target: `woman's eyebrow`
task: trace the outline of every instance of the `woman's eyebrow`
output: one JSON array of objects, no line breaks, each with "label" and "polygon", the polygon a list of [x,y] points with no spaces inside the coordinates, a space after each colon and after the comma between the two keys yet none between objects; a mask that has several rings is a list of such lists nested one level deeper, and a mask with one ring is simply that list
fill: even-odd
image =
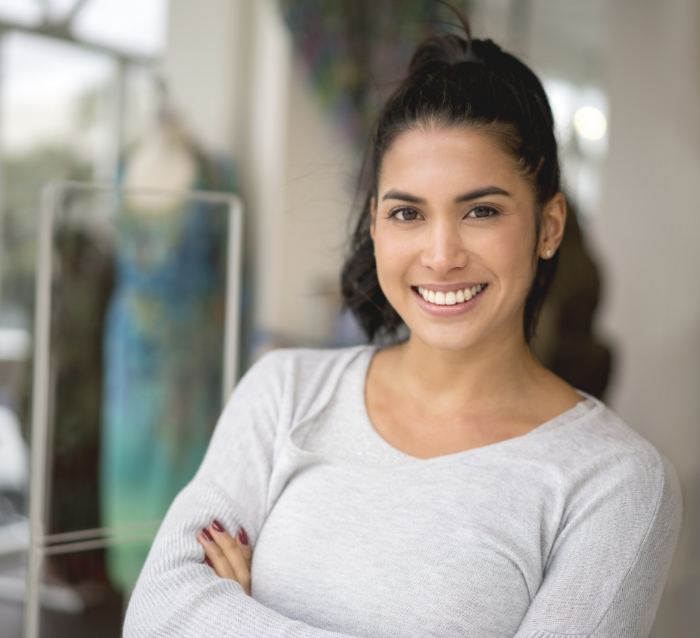
[{"label": "woman's eyebrow", "polygon": [[[497,186],[487,186],[457,196],[454,200],[455,203],[459,203],[490,195],[501,195],[511,197],[509,192]],[[386,192],[381,200],[393,199],[418,204],[425,204],[426,200],[418,196],[402,191],[393,189]]]},{"label": "woman's eyebrow", "polygon": [[510,193],[504,189],[494,185],[488,186],[460,195],[454,199],[455,203],[458,203],[475,199],[491,195],[501,195],[509,197],[513,197]]}]

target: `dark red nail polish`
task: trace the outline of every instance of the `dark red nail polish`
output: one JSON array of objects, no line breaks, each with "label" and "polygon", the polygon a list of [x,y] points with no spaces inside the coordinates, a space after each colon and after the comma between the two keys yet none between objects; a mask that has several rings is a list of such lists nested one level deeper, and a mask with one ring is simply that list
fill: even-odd
[{"label": "dark red nail polish", "polygon": [[213,565],[208,557],[205,557],[204,562],[209,566],[213,568]]},{"label": "dark red nail polish", "polygon": [[203,528],[202,531],[202,533],[209,542],[214,542],[214,539],[210,532],[205,528]]},{"label": "dark red nail polish", "polygon": [[238,538],[243,545],[248,545],[248,537],[243,527],[242,526],[239,530],[238,534]]},{"label": "dark red nail polish", "polygon": [[224,532],[226,530],[223,526],[218,520],[214,519],[212,525],[216,530],[220,532]]}]

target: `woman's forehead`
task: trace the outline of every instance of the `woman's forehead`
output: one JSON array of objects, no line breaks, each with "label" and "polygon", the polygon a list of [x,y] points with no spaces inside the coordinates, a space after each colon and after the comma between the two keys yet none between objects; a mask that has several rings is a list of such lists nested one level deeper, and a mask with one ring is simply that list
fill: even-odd
[{"label": "woman's forehead", "polygon": [[451,127],[447,128],[413,128],[399,134],[387,150],[382,160],[378,181],[381,199],[382,192],[390,189],[433,190],[453,187],[459,190],[495,185],[510,193],[529,188],[514,157],[506,151],[495,134],[467,127]]}]

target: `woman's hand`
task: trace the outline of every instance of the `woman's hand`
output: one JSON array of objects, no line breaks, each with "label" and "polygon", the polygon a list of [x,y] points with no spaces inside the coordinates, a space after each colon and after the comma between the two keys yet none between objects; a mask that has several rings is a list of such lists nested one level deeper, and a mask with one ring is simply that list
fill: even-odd
[{"label": "woman's hand", "polygon": [[247,594],[251,596],[251,575],[250,570],[252,554],[247,535],[244,529],[240,528],[237,537],[231,536],[219,521],[214,520],[210,526],[201,530],[197,537],[198,542],[205,548],[205,562],[212,567],[218,576],[235,580],[240,583]]}]

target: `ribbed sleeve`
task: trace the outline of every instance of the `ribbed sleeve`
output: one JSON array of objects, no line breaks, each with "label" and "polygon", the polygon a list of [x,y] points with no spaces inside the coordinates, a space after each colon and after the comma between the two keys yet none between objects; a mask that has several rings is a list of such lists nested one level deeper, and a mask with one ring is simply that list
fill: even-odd
[{"label": "ribbed sleeve", "polygon": [[515,638],[560,638],[573,636],[591,638],[647,638],[653,624],[681,527],[683,500],[677,472],[666,456],[650,447],[646,451],[618,458],[614,465],[616,471],[600,474],[605,482],[583,475],[571,493],[567,511],[544,573],[544,577]]},{"label": "ribbed sleeve", "polygon": [[219,420],[202,464],[195,477],[176,497],[162,522],[129,602],[123,628],[124,638],[173,638],[223,636],[243,638],[338,638],[350,635],[326,631],[286,617],[266,607],[247,595],[237,581],[220,578],[202,562],[204,553],[196,538],[196,532],[216,518],[234,533],[240,524],[245,527],[253,546],[263,523],[267,507],[267,494],[277,434],[278,410],[283,401],[284,381],[277,352],[262,357],[239,382]]}]

